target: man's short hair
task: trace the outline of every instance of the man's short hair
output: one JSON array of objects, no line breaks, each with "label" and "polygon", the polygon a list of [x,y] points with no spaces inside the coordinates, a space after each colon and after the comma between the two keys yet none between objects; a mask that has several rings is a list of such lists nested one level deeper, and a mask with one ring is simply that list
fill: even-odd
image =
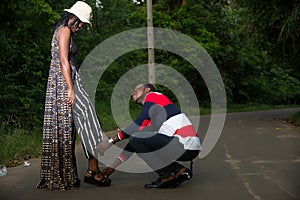
[{"label": "man's short hair", "polygon": [[143,84],[144,89],[145,88],[149,88],[150,90],[150,92],[155,92],[156,90],[153,84],[149,83],[147,83]]}]

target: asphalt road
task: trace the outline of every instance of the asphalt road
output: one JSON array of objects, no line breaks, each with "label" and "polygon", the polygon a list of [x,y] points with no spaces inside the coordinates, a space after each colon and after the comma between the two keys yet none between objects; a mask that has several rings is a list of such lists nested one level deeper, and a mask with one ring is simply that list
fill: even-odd
[{"label": "asphalt road", "polygon": [[[135,200],[171,199],[194,200],[198,199],[207,200],[289,200],[300,199],[300,129],[282,120],[300,110],[300,109],[290,109],[228,114],[225,123],[221,136],[214,148],[205,158],[195,160],[194,167],[194,177],[189,181],[182,184],[176,189],[154,190],[147,190],[142,187],[156,178],[156,174],[152,172],[142,173],[132,173],[117,171],[112,175],[112,186],[104,188],[82,183],[79,190],[65,191],[64,192],[34,189],[39,181],[40,158],[32,159],[29,167],[20,166],[8,169],[8,175],[0,178],[0,200],[32,200],[39,199],[43,200],[54,199],[61,200],[70,199],[74,200],[81,199],[116,199]],[[77,145],[77,159],[79,174],[82,181],[85,172],[87,163],[80,145]],[[210,116],[201,116],[199,132],[203,137],[209,123]]]}]

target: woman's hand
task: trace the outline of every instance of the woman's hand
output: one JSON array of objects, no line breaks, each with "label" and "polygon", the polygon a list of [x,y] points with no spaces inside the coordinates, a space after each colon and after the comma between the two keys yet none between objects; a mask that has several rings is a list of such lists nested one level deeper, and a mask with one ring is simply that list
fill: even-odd
[{"label": "woman's hand", "polygon": [[73,107],[72,106],[74,102],[75,98],[74,90],[72,89],[68,91],[68,96],[67,103],[69,107]]}]

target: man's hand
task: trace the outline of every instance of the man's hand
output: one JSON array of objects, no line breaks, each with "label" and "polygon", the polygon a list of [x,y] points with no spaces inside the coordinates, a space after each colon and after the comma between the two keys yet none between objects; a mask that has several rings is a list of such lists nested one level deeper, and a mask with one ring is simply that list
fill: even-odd
[{"label": "man's hand", "polygon": [[112,144],[108,142],[107,138],[106,140],[104,140],[97,145],[97,151],[103,154],[104,152],[112,146]]}]

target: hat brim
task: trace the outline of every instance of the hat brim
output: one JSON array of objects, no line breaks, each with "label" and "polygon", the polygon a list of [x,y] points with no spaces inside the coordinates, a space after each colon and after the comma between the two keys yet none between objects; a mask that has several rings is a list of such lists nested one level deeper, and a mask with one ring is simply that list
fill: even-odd
[{"label": "hat brim", "polygon": [[63,10],[69,13],[74,14],[77,18],[78,16],[79,20],[90,25],[92,25],[90,21],[85,18],[81,16],[77,13],[75,13],[70,9],[65,9]]}]

